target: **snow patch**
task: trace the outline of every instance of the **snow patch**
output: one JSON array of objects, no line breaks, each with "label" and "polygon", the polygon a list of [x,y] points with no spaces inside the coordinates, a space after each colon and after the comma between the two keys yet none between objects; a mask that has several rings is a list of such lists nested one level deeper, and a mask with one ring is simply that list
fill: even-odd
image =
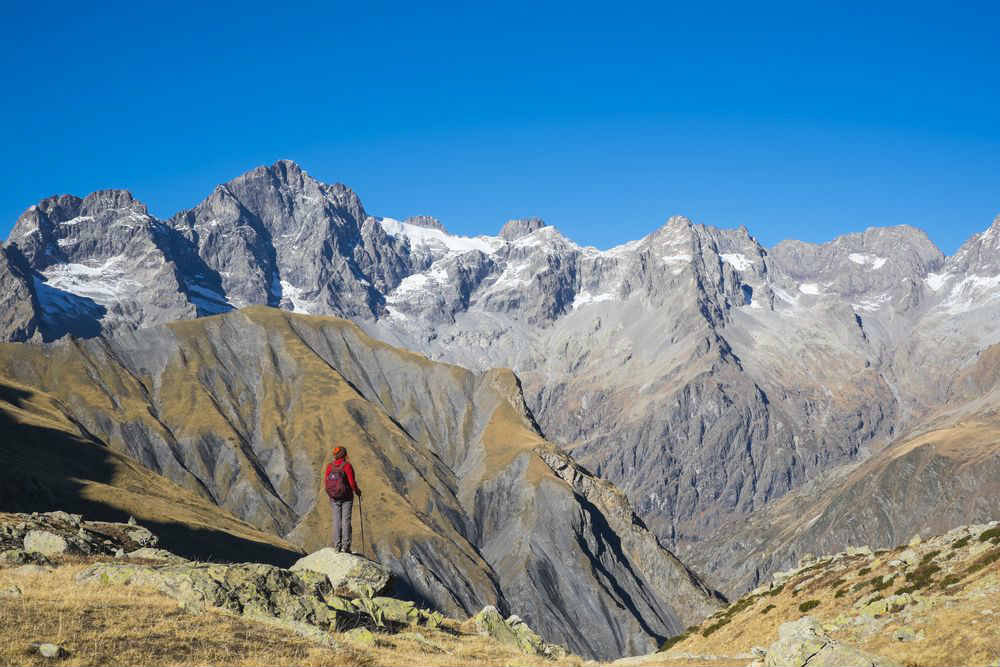
[{"label": "snow patch", "polygon": [[611,293],[606,293],[592,294],[587,291],[582,291],[577,293],[571,307],[575,309],[588,304],[615,300],[615,295]]},{"label": "snow patch", "polygon": [[745,271],[753,267],[753,262],[744,255],[740,253],[722,253],[720,256],[723,261],[730,264],[738,271]]},{"label": "snow patch", "polygon": [[142,288],[140,283],[127,277],[125,264],[120,257],[114,257],[100,264],[92,265],[77,263],[60,264],[51,266],[42,271],[46,283],[51,287],[90,299],[103,305],[110,305],[129,297]]},{"label": "snow patch", "polygon": [[944,273],[940,274],[934,273],[928,273],[928,274],[924,281],[931,290],[938,291],[953,277],[951,273]]},{"label": "snow patch", "polygon": [[303,296],[304,290],[296,287],[287,281],[281,280],[280,285],[282,292],[283,299],[287,298],[291,302],[293,313],[309,314],[312,312],[309,308],[315,306],[315,301],[306,299]]},{"label": "snow patch", "polygon": [[815,283],[803,283],[798,286],[799,291],[804,294],[811,295],[820,295],[821,293],[819,286]]},{"label": "snow patch", "polygon": [[477,250],[486,254],[491,254],[504,245],[504,241],[496,237],[481,236],[477,237],[468,237],[454,236],[437,229],[423,227],[403,222],[390,218],[377,218],[377,220],[387,234],[396,237],[403,237],[408,238],[412,247],[428,247],[443,250],[448,253],[462,253]]},{"label": "snow patch", "polygon": [[878,270],[887,262],[887,258],[883,257],[876,257],[871,255],[860,253],[852,253],[848,255],[848,259],[852,262],[859,265],[870,265],[874,270]]},{"label": "snow patch", "polygon": [[664,255],[660,259],[666,263],[690,262],[693,257],[689,254],[680,254],[676,255]]}]

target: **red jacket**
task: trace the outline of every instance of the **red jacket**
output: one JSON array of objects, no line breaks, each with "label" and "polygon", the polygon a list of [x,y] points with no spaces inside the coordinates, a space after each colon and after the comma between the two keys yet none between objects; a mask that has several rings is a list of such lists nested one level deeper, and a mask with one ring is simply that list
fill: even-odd
[{"label": "red jacket", "polygon": [[357,486],[354,474],[353,468],[349,462],[344,458],[328,464],[324,473],[324,479],[328,477],[331,471],[332,466],[336,465],[343,468],[353,495],[360,492]]}]

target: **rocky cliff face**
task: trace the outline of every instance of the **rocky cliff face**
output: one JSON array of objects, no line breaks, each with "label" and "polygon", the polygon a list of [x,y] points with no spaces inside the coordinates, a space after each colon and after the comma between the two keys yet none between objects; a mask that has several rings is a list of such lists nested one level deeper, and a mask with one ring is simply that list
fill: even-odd
[{"label": "rocky cliff face", "polygon": [[[23,215],[7,244],[8,255],[24,254],[29,295],[21,288],[3,335],[9,340],[118,331],[260,303],[298,312],[349,317],[373,337],[475,370],[509,366],[520,376],[528,405],[546,437],[568,449],[582,464],[625,489],[645,523],[669,545],[686,548],[730,520],[739,520],[835,466],[863,459],[930,419],[981,352],[1000,341],[997,256],[1000,222],[973,238],[953,257],[944,257],[922,232],[911,227],[875,228],[822,244],[785,242],[767,251],[743,228],[721,231],[677,216],[645,238],[605,251],[579,246],[538,219],[509,221],[497,236],[457,237],[433,218],[372,218],[348,187],[319,183],[293,163],[283,160],[221,185],[200,205],[160,223],[126,193],[96,193],[85,200],[63,197],[46,200]],[[7,269],[0,281],[24,283]]]},{"label": "rocky cliff face", "polygon": [[[368,552],[394,571],[404,594],[453,615],[471,614],[491,603],[507,614],[514,609],[547,640],[565,644],[581,654],[605,658],[648,651],[665,637],[706,615],[719,604],[711,592],[645,529],[622,494],[578,467],[539,435],[513,373],[501,369],[477,374],[378,343],[344,320],[301,316],[267,308],[252,308],[215,317],[47,346],[0,345],[0,382],[20,393],[45,395],[63,430],[132,459],[193,494],[265,532],[312,551],[329,541],[330,510],[318,475],[334,443],[346,446],[360,475]],[[15,438],[20,457],[32,457],[31,443]]]}]

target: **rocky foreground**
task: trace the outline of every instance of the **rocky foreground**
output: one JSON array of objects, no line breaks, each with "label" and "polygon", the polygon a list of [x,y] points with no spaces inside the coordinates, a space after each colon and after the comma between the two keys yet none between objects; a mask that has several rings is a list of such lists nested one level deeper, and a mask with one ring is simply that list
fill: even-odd
[{"label": "rocky foreground", "polygon": [[[504,617],[490,605],[464,623],[391,596],[392,578],[386,567],[362,557],[324,549],[301,559],[289,569],[258,563],[225,564],[191,561],[159,547],[156,535],[135,524],[85,521],[80,515],[55,512],[28,514],[0,514],[0,624],[1,628],[0,664],[42,664],[58,659],[70,664],[202,664],[209,662],[265,664],[306,664],[314,660],[319,664],[450,664],[538,663],[577,664],[581,661],[561,647],[544,641],[517,616]],[[184,633],[178,626],[140,638],[147,650],[138,653],[132,648],[110,653],[95,644],[112,642],[130,624],[129,611],[141,615],[152,610],[184,627],[193,616],[213,643],[226,640],[227,624],[240,623],[244,645],[253,634],[288,638],[286,647],[279,641],[264,652],[233,659],[233,647],[226,658],[207,656],[196,647],[166,646]],[[50,636],[44,613],[59,617],[59,628]]]},{"label": "rocky foreground", "polygon": [[615,661],[619,665],[783,665],[815,667],[821,665],[1000,665],[1000,522],[957,527],[946,534],[925,539],[915,535],[906,546],[874,551],[865,546],[818,558],[806,556],[795,569],[777,573],[769,584],[761,586],[686,632],[667,641],[660,653]]}]

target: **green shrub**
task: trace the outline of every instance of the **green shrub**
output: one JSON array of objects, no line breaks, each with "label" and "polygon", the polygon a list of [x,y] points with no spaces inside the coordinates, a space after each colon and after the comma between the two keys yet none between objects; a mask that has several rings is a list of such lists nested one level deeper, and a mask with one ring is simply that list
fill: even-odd
[{"label": "green shrub", "polygon": [[845,596],[848,591],[847,587],[842,589],[838,590],[835,595],[835,598],[841,598]]},{"label": "green shrub", "polygon": [[968,535],[952,543],[951,548],[954,549],[958,549],[964,547],[970,542],[971,536]]},{"label": "green shrub", "polygon": [[798,608],[802,612],[806,612],[820,605],[820,601],[814,599],[801,603]]},{"label": "green shrub", "polygon": [[984,554],[974,561],[971,565],[966,568],[965,573],[967,575],[984,568],[1000,559],[1000,549],[992,549],[992,550]]},{"label": "green shrub", "polygon": [[866,567],[861,568],[858,572],[858,576],[862,576],[866,575],[871,572],[871,568],[866,566]]},{"label": "green shrub", "polygon": [[852,588],[851,587],[852,592],[857,592],[869,585],[871,581],[863,580],[854,584]]},{"label": "green shrub", "polygon": [[984,531],[979,537],[979,542],[984,542],[989,541],[995,538],[1000,538],[1000,525],[991,529]]},{"label": "green shrub", "polygon": [[891,578],[887,579],[881,576],[876,576],[869,581],[873,591],[880,591],[889,587],[896,578],[894,574]]},{"label": "green shrub", "polygon": [[766,614],[777,607],[773,604],[768,604],[763,610],[762,608],[761,614]]},{"label": "green shrub", "polygon": [[707,638],[716,631],[725,625],[729,623],[731,619],[727,617],[720,619],[717,623],[710,626],[701,632],[702,636]]},{"label": "green shrub", "polygon": [[905,579],[909,582],[908,586],[902,587],[895,592],[900,593],[911,593],[917,590],[927,587],[932,581],[933,575],[940,571],[941,567],[933,563],[925,563],[905,575]]},{"label": "green shrub", "polygon": [[920,564],[923,565],[927,563],[937,556],[937,555],[941,553],[940,550],[936,550],[927,553],[921,558]]},{"label": "green shrub", "polygon": [[843,578],[839,578],[835,580],[831,582],[830,581],[829,587],[834,589],[838,588],[844,583],[844,579]]},{"label": "green shrub", "polygon": [[774,588],[769,591],[768,594],[769,595],[773,597],[778,595],[782,592],[784,588],[784,584],[781,584],[783,585]]},{"label": "green shrub", "polygon": [[690,636],[690,630],[683,633],[669,638],[664,641],[659,650],[660,652],[666,651],[675,645],[679,643],[684,640]]},{"label": "green shrub", "polygon": [[944,589],[957,583],[961,581],[963,577],[953,574],[945,577],[941,580],[938,583],[939,588]]}]

